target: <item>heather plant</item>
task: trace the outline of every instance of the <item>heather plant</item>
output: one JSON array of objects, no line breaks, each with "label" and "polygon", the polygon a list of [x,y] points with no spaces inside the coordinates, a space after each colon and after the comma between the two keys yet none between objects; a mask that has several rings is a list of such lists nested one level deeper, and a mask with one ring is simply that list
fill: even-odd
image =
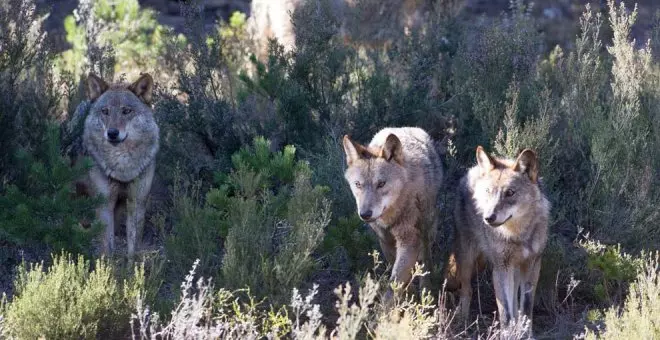
[{"label": "heather plant", "polygon": [[238,19],[233,21],[234,26],[221,26],[210,35],[205,34],[202,7],[195,1],[181,5],[185,21],[185,40],[178,36],[170,35],[166,37],[164,44],[164,68],[172,71],[174,75],[173,79],[158,90],[159,99],[155,108],[161,133],[160,166],[157,170],[160,176],[170,185],[174,181],[172,175],[178,167],[193,180],[198,179],[204,180],[206,190],[213,179],[213,174],[219,170],[227,170],[230,165],[230,156],[239,149],[239,142],[249,143],[254,136],[247,141],[237,139],[234,132],[241,120],[236,119],[237,108],[234,96],[237,86],[228,63],[235,57],[241,41],[241,25]]},{"label": "heather plant", "polygon": [[123,281],[114,276],[114,266],[106,259],[96,260],[93,265],[81,256],[74,258],[69,254],[53,255],[52,264],[46,267],[41,263],[27,265],[23,264],[19,267],[15,285],[15,293],[11,300],[3,309],[4,327],[3,334],[9,338],[25,339],[50,338],[48,339],[75,338],[89,339],[126,337],[129,333],[128,320],[131,314],[132,305],[136,298],[143,294],[144,276],[144,267],[136,266],[131,277]]},{"label": "heather plant", "polygon": [[[522,1],[511,1],[511,12],[492,20],[485,20],[486,23],[467,30],[460,42],[453,65],[454,89],[455,95],[460,95],[461,103],[457,107],[459,123],[463,128],[459,130],[457,137],[459,144],[473,145],[481,144],[487,147],[496,136],[506,111],[504,105],[512,84],[516,84],[519,99],[516,104],[523,106],[534,96],[532,84],[534,80],[530,75],[534,73],[540,52],[540,37],[536,30],[528,8]],[[513,118],[525,120],[529,109],[518,112],[519,117]]]},{"label": "heather plant", "polygon": [[585,329],[585,339],[620,339],[624,338],[647,339],[653,339],[660,336],[659,313],[660,281],[658,276],[659,260],[658,253],[644,254],[639,260],[643,263],[630,287],[629,293],[621,307],[614,306],[605,311],[604,326],[596,330]]},{"label": "heather plant", "polygon": [[191,183],[181,179],[177,180],[172,188],[173,208],[173,223],[171,231],[165,241],[165,251],[175,274],[181,274],[186,263],[197,257],[201,273],[212,276],[219,274],[225,287],[236,289],[248,287],[255,296],[266,297],[276,300],[282,296],[282,292],[300,284],[314,268],[315,262],[312,256],[322,241],[325,228],[330,220],[329,202],[324,198],[327,188],[311,185],[311,171],[307,163],[296,159],[294,147],[288,146],[277,152],[270,151],[270,142],[263,138],[256,138],[252,146],[243,148],[232,156],[233,168],[229,174],[218,173],[215,180],[217,187],[211,189],[202,198],[199,181]]},{"label": "heather plant", "polygon": [[[72,180],[86,171],[86,160],[70,167],[60,153],[69,149],[78,128],[58,136],[50,121],[66,106],[71,113],[78,103],[77,77],[90,69],[110,79],[117,72],[157,68],[168,76],[158,83],[155,109],[162,134],[156,178],[167,186],[172,203],[149,218],[162,232],[153,247],[162,246],[166,288],[198,259],[170,319],[162,319],[146,308],[149,292],[140,292],[132,324],[134,338],[268,337],[321,338],[498,337],[498,326],[481,327],[495,307],[491,288],[480,289],[479,322],[463,327],[453,322],[443,300],[439,308],[428,294],[397,301],[393,313],[382,306],[377,295],[385,281],[365,277],[361,283],[341,284],[335,312],[327,314],[328,283],[311,286],[310,277],[356,278],[370,266],[368,252],[377,247],[373,234],[356,215],[353,197],[342,175],[346,165],[340,138],[346,133],[365,144],[380,128],[390,125],[418,125],[435,137],[445,165],[445,184],[440,195],[442,231],[438,233],[437,253],[448,252],[456,184],[466,168],[474,165],[474,148],[480,144],[503,156],[514,156],[524,148],[533,148],[539,156],[542,188],[552,202],[551,233],[544,256],[535,312],[535,334],[561,337],[584,327],[586,310],[624,303],[624,309],[613,308],[600,317],[586,313],[602,327],[588,336],[653,335],[653,288],[639,276],[640,261],[634,254],[657,247],[658,183],[660,127],[655,112],[660,102],[660,73],[657,62],[659,20],[651,31],[649,45],[630,38],[637,11],[610,2],[605,16],[586,6],[576,40],[561,46],[543,46],[531,8],[521,1],[512,1],[508,13],[466,21],[454,12],[442,10],[453,1],[439,1],[416,30],[394,34],[390,27],[380,27],[387,39],[369,44],[369,30],[355,42],[347,38],[342,15],[354,20],[381,3],[363,0],[339,13],[329,0],[307,0],[292,13],[297,47],[289,52],[273,40],[264,61],[249,57],[252,46],[245,31],[245,16],[237,12],[206,35],[203,6],[195,1],[183,4],[185,38],[166,33],[150,10],[141,9],[135,0],[83,2],[65,24],[72,49],[59,56],[56,73],[30,2],[10,1],[0,7],[0,41],[0,147],[7,152],[0,154],[0,237],[13,245],[40,244],[77,251],[87,250],[94,231],[78,228],[77,220],[91,217],[93,200],[70,197]],[[0,313],[0,329],[10,330],[9,302]],[[525,337],[526,320],[519,320],[509,337]],[[573,243],[580,227],[595,241]],[[307,298],[296,289],[288,306],[291,289],[313,287]],[[482,275],[478,287],[491,287],[487,275]],[[196,280],[194,272],[214,280]],[[645,325],[636,332],[630,324]]]},{"label": "heather plant", "polygon": [[16,173],[12,166],[16,152],[20,147],[29,150],[39,144],[48,127],[49,119],[54,116],[57,103],[56,84],[50,70],[51,55],[44,42],[45,36],[41,26],[42,20],[35,11],[35,4],[31,1],[11,0],[0,6],[0,29],[4,32],[0,38],[0,85],[2,91],[0,98],[0,147],[3,151],[0,155],[0,174],[3,182],[10,181]]},{"label": "heather plant", "polygon": [[[224,245],[225,251],[222,266],[222,280],[226,287],[237,289],[247,287],[258,296],[267,296],[274,301],[279,301],[288,290],[299,285],[314,268],[315,262],[312,256],[322,241],[325,228],[330,221],[329,203],[325,198],[326,188],[311,185],[311,172],[306,162],[294,161],[294,148],[286,147],[283,152],[270,153],[267,140],[255,139],[253,148],[245,149],[232,157],[235,169],[227,178],[227,187],[211,190],[208,195],[211,204],[220,205],[226,201],[225,211],[229,229]],[[232,192],[228,199],[222,192]],[[277,179],[279,185],[275,186],[272,179]],[[255,166],[266,161],[265,166]]]},{"label": "heather plant", "polygon": [[[397,299],[388,307],[379,300],[384,281],[382,277],[366,276],[356,290],[350,283],[339,285],[334,291],[336,298],[335,309],[338,316],[335,322],[324,324],[320,306],[315,301],[319,294],[318,285],[313,285],[306,295],[302,295],[299,289],[293,288],[289,304],[279,306],[269,305],[254,298],[248,290],[247,295],[221,288],[216,291],[211,280],[200,277],[195,281],[197,264],[195,261],[193,268],[182,283],[180,300],[168,319],[163,320],[159,314],[151,311],[142,298],[137,298],[131,321],[134,339],[145,339],[278,338],[290,337],[294,339],[359,339],[368,337],[378,339],[422,338],[451,339],[468,337],[467,333],[454,323],[454,313],[444,308],[445,292],[440,293],[441,302],[439,306],[431,293],[425,291],[419,301],[410,296]],[[524,339],[528,337],[529,322],[522,318],[506,330],[500,330],[494,325],[490,326],[484,334],[478,334],[477,339],[497,339],[504,335],[509,339]],[[414,276],[424,275],[418,267]]]},{"label": "heather plant", "polygon": [[602,301],[617,304],[622,300],[625,291],[627,291],[627,285],[633,281],[642,267],[642,259],[636,258],[622,251],[620,245],[614,246],[608,245],[604,245],[600,242],[587,239],[580,244],[587,252],[587,268],[592,271],[595,271],[600,278],[599,282],[593,285],[594,295]]}]

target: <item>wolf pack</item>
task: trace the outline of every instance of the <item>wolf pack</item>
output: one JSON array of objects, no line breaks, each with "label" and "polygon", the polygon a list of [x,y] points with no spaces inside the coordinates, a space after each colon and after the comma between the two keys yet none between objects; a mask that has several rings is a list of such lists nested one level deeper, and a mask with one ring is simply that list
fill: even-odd
[{"label": "wolf pack", "polygon": [[[450,254],[444,261],[444,277],[448,291],[458,291],[460,316],[465,320],[469,320],[473,275],[487,267],[491,268],[500,326],[508,327],[522,314],[531,320],[542,255],[547,240],[550,203],[541,190],[537,154],[526,148],[513,159],[497,157],[479,145],[475,151],[476,164],[463,176],[455,190],[453,238]],[[391,267],[391,281],[409,288],[417,263],[427,270],[434,268],[432,251],[440,225],[439,195],[443,187],[443,163],[435,142],[426,131],[417,127],[386,127],[379,131],[368,144],[363,145],[345,135],[342,142],[346,160],[345,178],[355,199],[357,215],[376,233],[383,256]],[[81,154],[91,157],[93,165],[87,176],[78,183],[89,188],[90,193],[104,197],[104,203],[96,209],[96,217],[105,227],[100,248],[105,255],[115,252],[115,230],[117,210],[122,204],[126,209],[127,254],[129,259],[134,256],[145,218],[146,204],[154,176],[156,155],[159,147],[159,132],[152,107],[153,78],[148,74],[143,74],[132,84],[109,83],[90,73],[86,83],[89,104],[84,123]],[[429,275],[420,277],[420,287],[430,288]],[[390,289],[384,299],[390,299],[397,293]]]}]

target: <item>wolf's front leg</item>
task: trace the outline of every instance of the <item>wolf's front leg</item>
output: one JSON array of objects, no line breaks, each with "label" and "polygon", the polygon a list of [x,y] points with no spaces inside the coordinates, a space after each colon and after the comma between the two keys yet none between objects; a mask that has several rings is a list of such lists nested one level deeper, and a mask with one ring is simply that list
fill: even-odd
[{"label": "wolf's front leg", "polygon": [[402,245],[397,245],[396,254],[396,258],[393,266],[391,280],[402,284],[404,288],[410,283],[412,276],[412,272],[414,268],[415,264],[418,260],[421,245],[412,243],[414,244]]},{"label": "wolf's front leg", "polygon": [[515,292],[515,267],[511,266],[505,267],[493,267],[493,281],[498,309],[500,323],[500,327],[503,328],[507,327],[511,321],[516,317],[516,309],[514,296]]},{"label": "wolf's front leg", "polygon": [[97,219],[102,222],[105,228],[103,236],[102,245],[102,254],[109,255],[113,253],[115,248],[114,237],[114,215],[115,201],[109,202],[96,209]]},{"label": "wolf's front leg", "polygon": [[535,259],[531,260],[529,265],[527,267],[527,271],[521,273],[521,304],[520,308],[530,321],[531,322],[533,314],[533,309],[535,293],[539,277],[541,265],[541,259],[540,256]]},{"label": "wolf's front leg", "polygon": [[138,239],[138,234],[142,228],[144,222],[145,210],[145,202],[141,199],[127,199],[127,221],[126,225],[127,239],[127,256],[132,260],[135,253],[135,250]]},{"label": "wolf's front leg", "polygon": [[142,235],[142,231],[144,223],[147,199],[150,191],[155,168],[154,164],[150,165],[142,175],[131,184],[127,200],[127,221],[126,225],[127,233],[127,254],[130,260],[133,260],[137,244]]}]

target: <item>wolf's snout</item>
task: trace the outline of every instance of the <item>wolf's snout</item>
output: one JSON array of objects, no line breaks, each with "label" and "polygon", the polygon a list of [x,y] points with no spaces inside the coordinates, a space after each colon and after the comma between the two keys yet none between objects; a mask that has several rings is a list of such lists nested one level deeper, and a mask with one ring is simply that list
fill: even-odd
[{"label": "wolf's snout", "polygon": [[119,134],[120,134],[118,129],[114,128],[109,128],[107,131],[107,135],[109,140],[112,141],[118,141]]},{"label": "wolf's snout", "polygon": [[485,222],[489,224],[493,224],[496,220],[497,217],[496,214],[491,214],[491,215],[484,218]]},{"label": "wolf's snout", "polygon": [[360,212],[360,216],[363,220],[367,221],[371,219],[373,214],[371,210],[367,210],[367,211]]}]

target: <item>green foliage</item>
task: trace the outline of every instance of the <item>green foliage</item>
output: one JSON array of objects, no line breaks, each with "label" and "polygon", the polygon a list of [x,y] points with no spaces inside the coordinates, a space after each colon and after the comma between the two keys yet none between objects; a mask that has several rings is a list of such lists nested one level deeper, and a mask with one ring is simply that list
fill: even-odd
[{"label": "green foliage", "polygon": [[654,254],[647,254],[638,259],[641,263],[641,267],[630,287],[630,293],[626,298],[622,308],[613,307],[605,311],[603,320],[605,326],[595,331],[586,328],[586,339],[654,339],[660,337],[660,303],[660,280],[658,275],[659,261],[658,252]]},{"label": "green foliage", "polygon": [[[356,291],[349,282],[334,289],[338,318],[332,324],[324,321],[319,305],[313,302],[320,292],[315,284],[304,297],[297,288],[293,288],[289,304],[276,308],[255,299],[250,290],[244,295],[221,288],[216,292],[210,280],[200,278],[195,282],[196,261],[181,287],[181,298],[175,309],[170,313],[171,318],[162,321],[157,313],[152,313],[142,300],[138,299],[135,308],[137,312],[132,319],[140,339],[176,339],[189,336],[196,338],[269,338],[326,339],[328,333],[342,339],[357,339],[371,333],[376,339],[393,339],[435,337],[441,339],[453,339],[452,326],[453,315],[443,307],[439,307],[430,292],[423,293],[419,302],[411,297],[397,299],[391,308],[385,306],[378,299],[383,280],[368,275]],[[528,326],[524,321],[508,334],[508,339],[522,339]],[[497,339],[500,335],[500,331],[492,327],[488,329],[489,339]],[[421,271],[416,271],[415,276],[420,275]]]},{"label": "green foliage", "polygon": [[[293,184],[296,174],[302,172],[311,173],[308,163],[302,162],[296,162],[295,157],[296,148],[291,145],[285,146],[283,151],[275,152],[270,151],[271,147],[270,142],[261,136],[254,139],[252,147],[244,147],[232,156],[232,163],[236,172],[254,172],[258,174],[259,182],[256,186],[260,189],[269,188],[276,188],[282,185],[288,185]],[[217,174],[216,179],[221,178],[221,174]],[[239,185],[235,183],[235,188]]]},{"label": "green foliage", "polygon": [[[488,145],[496,136],[503,120],[505,111],[503,106],[513,84],[518,82],[519,99],[516,104],[525,105],[528,98],[533,98],[535,94],[530,92],[534,79],[529,75],[534,73],[540,50],[540,39],[529,11],[522,1],[511,1],[511,12],[502,14],[500,18],[488,22],[484,25],[479,25],[467,30],[459,45],[453,68],[455,93],[463,99],[458,109],[459,124],[466,126],[458,135],[459,143]],[[528,110],[523,110],[516,119],[527,119]]]},{"label": "green foliage", "polygon": [[[243,148],[232,156],[234,167],[229,175],[215,175],[219,186],[210,190],[202,203],[199,186],[176,181],[172,191],[174,204],[174,221],[171,234],[166,241],[166,254],[177,274],[196,257],[200,259],[200,271],[213,275],[221,269],[223,282],[227,287],[240,288],[249,287],[256,296],[271,296],[272,300],[282,297],[283,292],[301,283],[314,267],[312,255],[323,238],[323,231],[329,222],[329,203],[324,198],[327,188],[311,186],[311,171],[306,163],[295,159],[295,147],[286,146],[283,151],[271,152],[269,142],[262,138],[256,138],[252,146]],[[224,243],[224,254],[220,268],[219,256]]]},{"label": "green foliage", "polygon": [[52,59],[49,50],[44,47],[45,35],[42,30],[42,20],[35,12],[35,7],[32,1],[11,0],[3,3],[0,7],[0,29],[3,33],[0,38],[0,90],[0,151],[0,189],[20,171],[14,167],[16,152],[21,148],[30,151],[41,142],[48,128],[49,121],[58,103],[59,98],[56,92],[57,84],[52,76],[51,63]]},{"label": "green foliage", "polygon": [[83,229],[79,223],[82,219],[92,220],[95,206],[101,203],[100,198],[81,197],[74,195],[72,183],[76,180],[82,178],[91,165],[91,161],[79,162],[72,168],[69,161],[60,155],[58,127],[51,126],[38,147],[32,153],[21,149],[16,157],[16,168],[20,173],[12,184],[8,184],[0,194],[0,240],[21,246],[39,244],[46,245],[56,250],[64,249],[76,253],[88,253],[91,239],[98,233],[98,227]]},{"label": "green foliage", "polygon": [[81,1],[77,11],[65,18],[64,23],[67,41],[72,45],[71,49],[63,52],[56,63],[60,69],[71,74],[76,78],[82,76],[85,69],[99,66],[94,64],[100,56],[90,55],[99,52],[93,50],[97,48],[105,54],[112,54],[114,68],[111,73],[122,73],[132,71],[136,69],[148,70],[156,68],[164,46],[165,28],[157,23],[155,11],[148,9],[141,9],[137,0],[123,0],[117,1],[102,0],[94,2]]},{"label": "green foliage", "polygon": [[[161,212],[161,217],[170,216],[172,220],[172,229],[165,237],[164,242],[165,250],[168,262],[167,271],[177,276],[186,272],[191,262],[196,258],[200,259],[200,270],[205,275],[213,275],[217,272],[220,265],[221,245],[223,240],[227,233],[227,223],[223,221],[223,215],[222,211],[214,208],[209,198],[205,204],[201,189],[200,181],[190,183],[179,173],[174,176],[175,180],[171,188],[171,212],[166,214]],[[165,232],[163,223],[159,223],[161,231]]]},{"label": "green foliage", "polygon": [[371,261],[369,254],[370,251],[378,247],[377,239],[374,234],[365,225],[356,214],[352,214],[351,217],[340,217],[337,221],[330,224],[323,242],[323,249],[325,253],[331,254],[335,251],[339,251],[344,252],[347,256],[349,261],[348,265],[353,273],[368,267]]},{"label": "green foliage", "polygon": [[641,269],[643,264],[641,260],[621,251],[620,245],[615,246],[609,245],[604,245],[596,241],[587,240],[580,243],[587,252],[587,268],[598,273],[600,280],[594,286],[594,292],[596,297],[602,301],[609,302],[616,302],[621,301],[624,291],[628,284],[633,281]]},{"label": "green foliage", "polygon": [[15,294],[10,303],[4,307],[4,334],[11,338],[28,339],[46,338],[51,339],[73,339],[119,338],[128,336],[129,326],[127,321],[130,317],[133,305],[142,292],[144,283],[144,269],[136,265],[134,275],[122,282],[113,275],[113,265],[104,259],[96,260],[92,269],[89,261],[80,256],[74,260],[71,255],[63,253],[53,257],[53,264],[46,268],[42,264],[20,265],[15,284]]},{"label": "green foliage", "polygon": [[[225,243],[225,253],[222,266],[222,278],[225,285],[232,288],[242,288],[246,286],[257,296],[267,296],[274,301],[281,301],[291,288],[301,283],[314,267],[313,253],[322,241],[325,228],[330,220],[329,202],[324,198],[327,189],[319,186],[313,187],[310,180],[311,172],[306,163],[294,160],[295,149],[286,146],[283,152],[271,153],[268,149],[269,143],[263,139],[256,138],[252,148],[244,149],[232,157],[236,168],[226,180],[226,189],[212,189],[209,193],[210,204],[221,202],[226,204],[225,213],[230,228]],[[234,193],[230,197],[222,195],[223,191]]]}]

